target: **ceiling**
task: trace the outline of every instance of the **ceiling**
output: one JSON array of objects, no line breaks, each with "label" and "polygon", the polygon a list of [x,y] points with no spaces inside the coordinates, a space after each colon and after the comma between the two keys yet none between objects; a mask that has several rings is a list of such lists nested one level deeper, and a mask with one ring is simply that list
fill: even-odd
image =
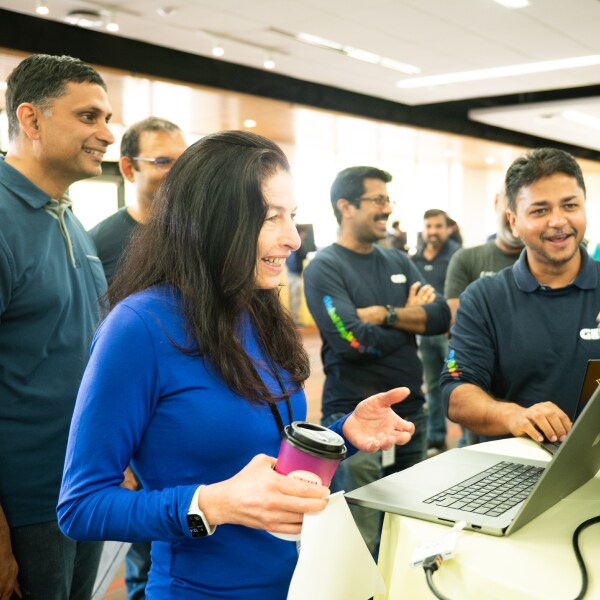
[{"label": "ceiling", "polygon": [[[60,21],[73,9],[96,10],[118,22],[119,31],[113,35],[212,58],[213,45],[218,44],[226,50],[221,60],[265,71],[263,62],[268,56],[275,61],[274,73],[407,106],[417,114],[451,114],[459,109],[465,111],[465,120],[600,151],[600,133],[591,122],[583,124],[568,120],[563,116],[566,109],[600,120],[600,65],[459,83],[403,89],[396,82],[421,77],[579,57],[600,55],[600,2],[596,0],[530,0],[529,6],[519,9],[508,9],[491,0],[218,0],[125,0],[109,3],[74,0],[46,0],[50,11],[45,19]],[[386,67],[356,60],[339,49],[316,47],[294,38],[300,32],[338,43],[342,47],[366,52],[420,68],[420,74],[408,75]],[[35,16],[36,0],[0,0],[0,8]]]}]

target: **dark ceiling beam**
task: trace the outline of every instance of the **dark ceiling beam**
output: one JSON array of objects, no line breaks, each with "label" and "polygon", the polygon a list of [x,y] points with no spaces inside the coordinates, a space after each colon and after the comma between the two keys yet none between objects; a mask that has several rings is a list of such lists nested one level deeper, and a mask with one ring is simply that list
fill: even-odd
[{"label": "dark ceiling beam", "polygon": [[533,93],[413,106],[373,97],[329,86],[304,81],[278,74],[184,52],[23,14],[0,9],[0,46],[29,53],[68,54],[93,64],[139,74],[228,90],[405,125],[431,129],[526,147],[549,145],[561,148],[581,158],[600,161],[600,152],[588,148],[567,144],[504,129],[473,121],[468,118],[468,109],[503,105],[511,100],[514,104],[545,101],[542,97],[576,97],[600,94],[600,86]]}]

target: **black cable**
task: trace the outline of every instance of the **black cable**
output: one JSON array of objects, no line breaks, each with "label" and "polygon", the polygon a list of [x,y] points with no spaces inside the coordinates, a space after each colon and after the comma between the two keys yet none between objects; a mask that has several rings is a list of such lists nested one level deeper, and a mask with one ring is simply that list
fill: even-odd
[{"label": "black cable", "polygon": [[[575,555],[582,577],[582,584],[579,593],[574,600],[583,600],[587,591],[588,585],[588,575],[585,563],[579,547],[579,537],[583,530],[594,524],[600,523],[600,516],[596,516],[585,521],[580,524],[573,533],[572,542]],[[425,573],[428,586],[431,591],[438,600],[450,600],[437,589],[433,581],[433,573],[438,570],[443,561],[443,557],[439,554],[429,557],[425,559],[422,566]]]},{"label": "black cable", "polygon": [[436,598],[440,600],[449,600],[449,598],[442,594],[436,587],[433,581],[433,573],[438,570],[443,561],[443,557],[439,554],[437,555],[428,557],[423,563],[423,567],[426,577],[427,583],[429,588]]},{"label": "black cable", "polygon": [[579,537],[582,531],[593,524],[600,523],[600,516],[596,516],[581,523],[576,529],[573,535],[572,541],[576,559],[582,575],[582,585],[579,593],[574,600],[581,600],[584,598],[587,591],[588,583],[588,578],[587,569],[582,556],[579,546]]}]

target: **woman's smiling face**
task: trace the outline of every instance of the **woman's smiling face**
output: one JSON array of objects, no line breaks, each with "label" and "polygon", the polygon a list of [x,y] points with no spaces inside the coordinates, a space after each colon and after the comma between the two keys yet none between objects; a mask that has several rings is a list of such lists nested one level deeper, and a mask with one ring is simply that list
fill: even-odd
[{"label": "woman's smiling face", "polygon": [[291,252],[299,248],[301,241],[294,222],[296,207],[291,176],[287,171],[279,170],[264,182],[262,190],[267,206],[266,216],[258,237],[257,248],[257,261],[255,273],[256,287],[262,289],[273,289],[279,285],[284,268],[285,260]]}]

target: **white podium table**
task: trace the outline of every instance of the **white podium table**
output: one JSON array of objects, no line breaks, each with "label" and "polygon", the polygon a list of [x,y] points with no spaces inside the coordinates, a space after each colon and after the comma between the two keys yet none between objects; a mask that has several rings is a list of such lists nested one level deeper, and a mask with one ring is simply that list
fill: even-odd
[{"label": "white podium table", "polygon": [[[581,585],[581,575],[572,547],[572,534],[579,524],[589,518],[600,515],[600,472],[596,477],[515,533],[504,537],[496,537],[471,531],[461,531],[457,554],[453,558],[446,560],[432,577],[437,589],[451,600],[570,600],[576,597]],[[377,596],[376,600],[415,600],[436,598],[428,587],[423,569],[410,567],[409,562],[414,549],[418,544],[437,539],[450,531],[449,527],[399,515],[386,513],[379,555],[379,567],[386,583],[387,595]],[[580,537],[580,548],[587,567],[589,582],[586,600],[600,599],[600,524],[595,524],[584,530]],[[550,461],[550,455],[531,440],[517,438],[484,443],[476,446],[476,450]]]}]

